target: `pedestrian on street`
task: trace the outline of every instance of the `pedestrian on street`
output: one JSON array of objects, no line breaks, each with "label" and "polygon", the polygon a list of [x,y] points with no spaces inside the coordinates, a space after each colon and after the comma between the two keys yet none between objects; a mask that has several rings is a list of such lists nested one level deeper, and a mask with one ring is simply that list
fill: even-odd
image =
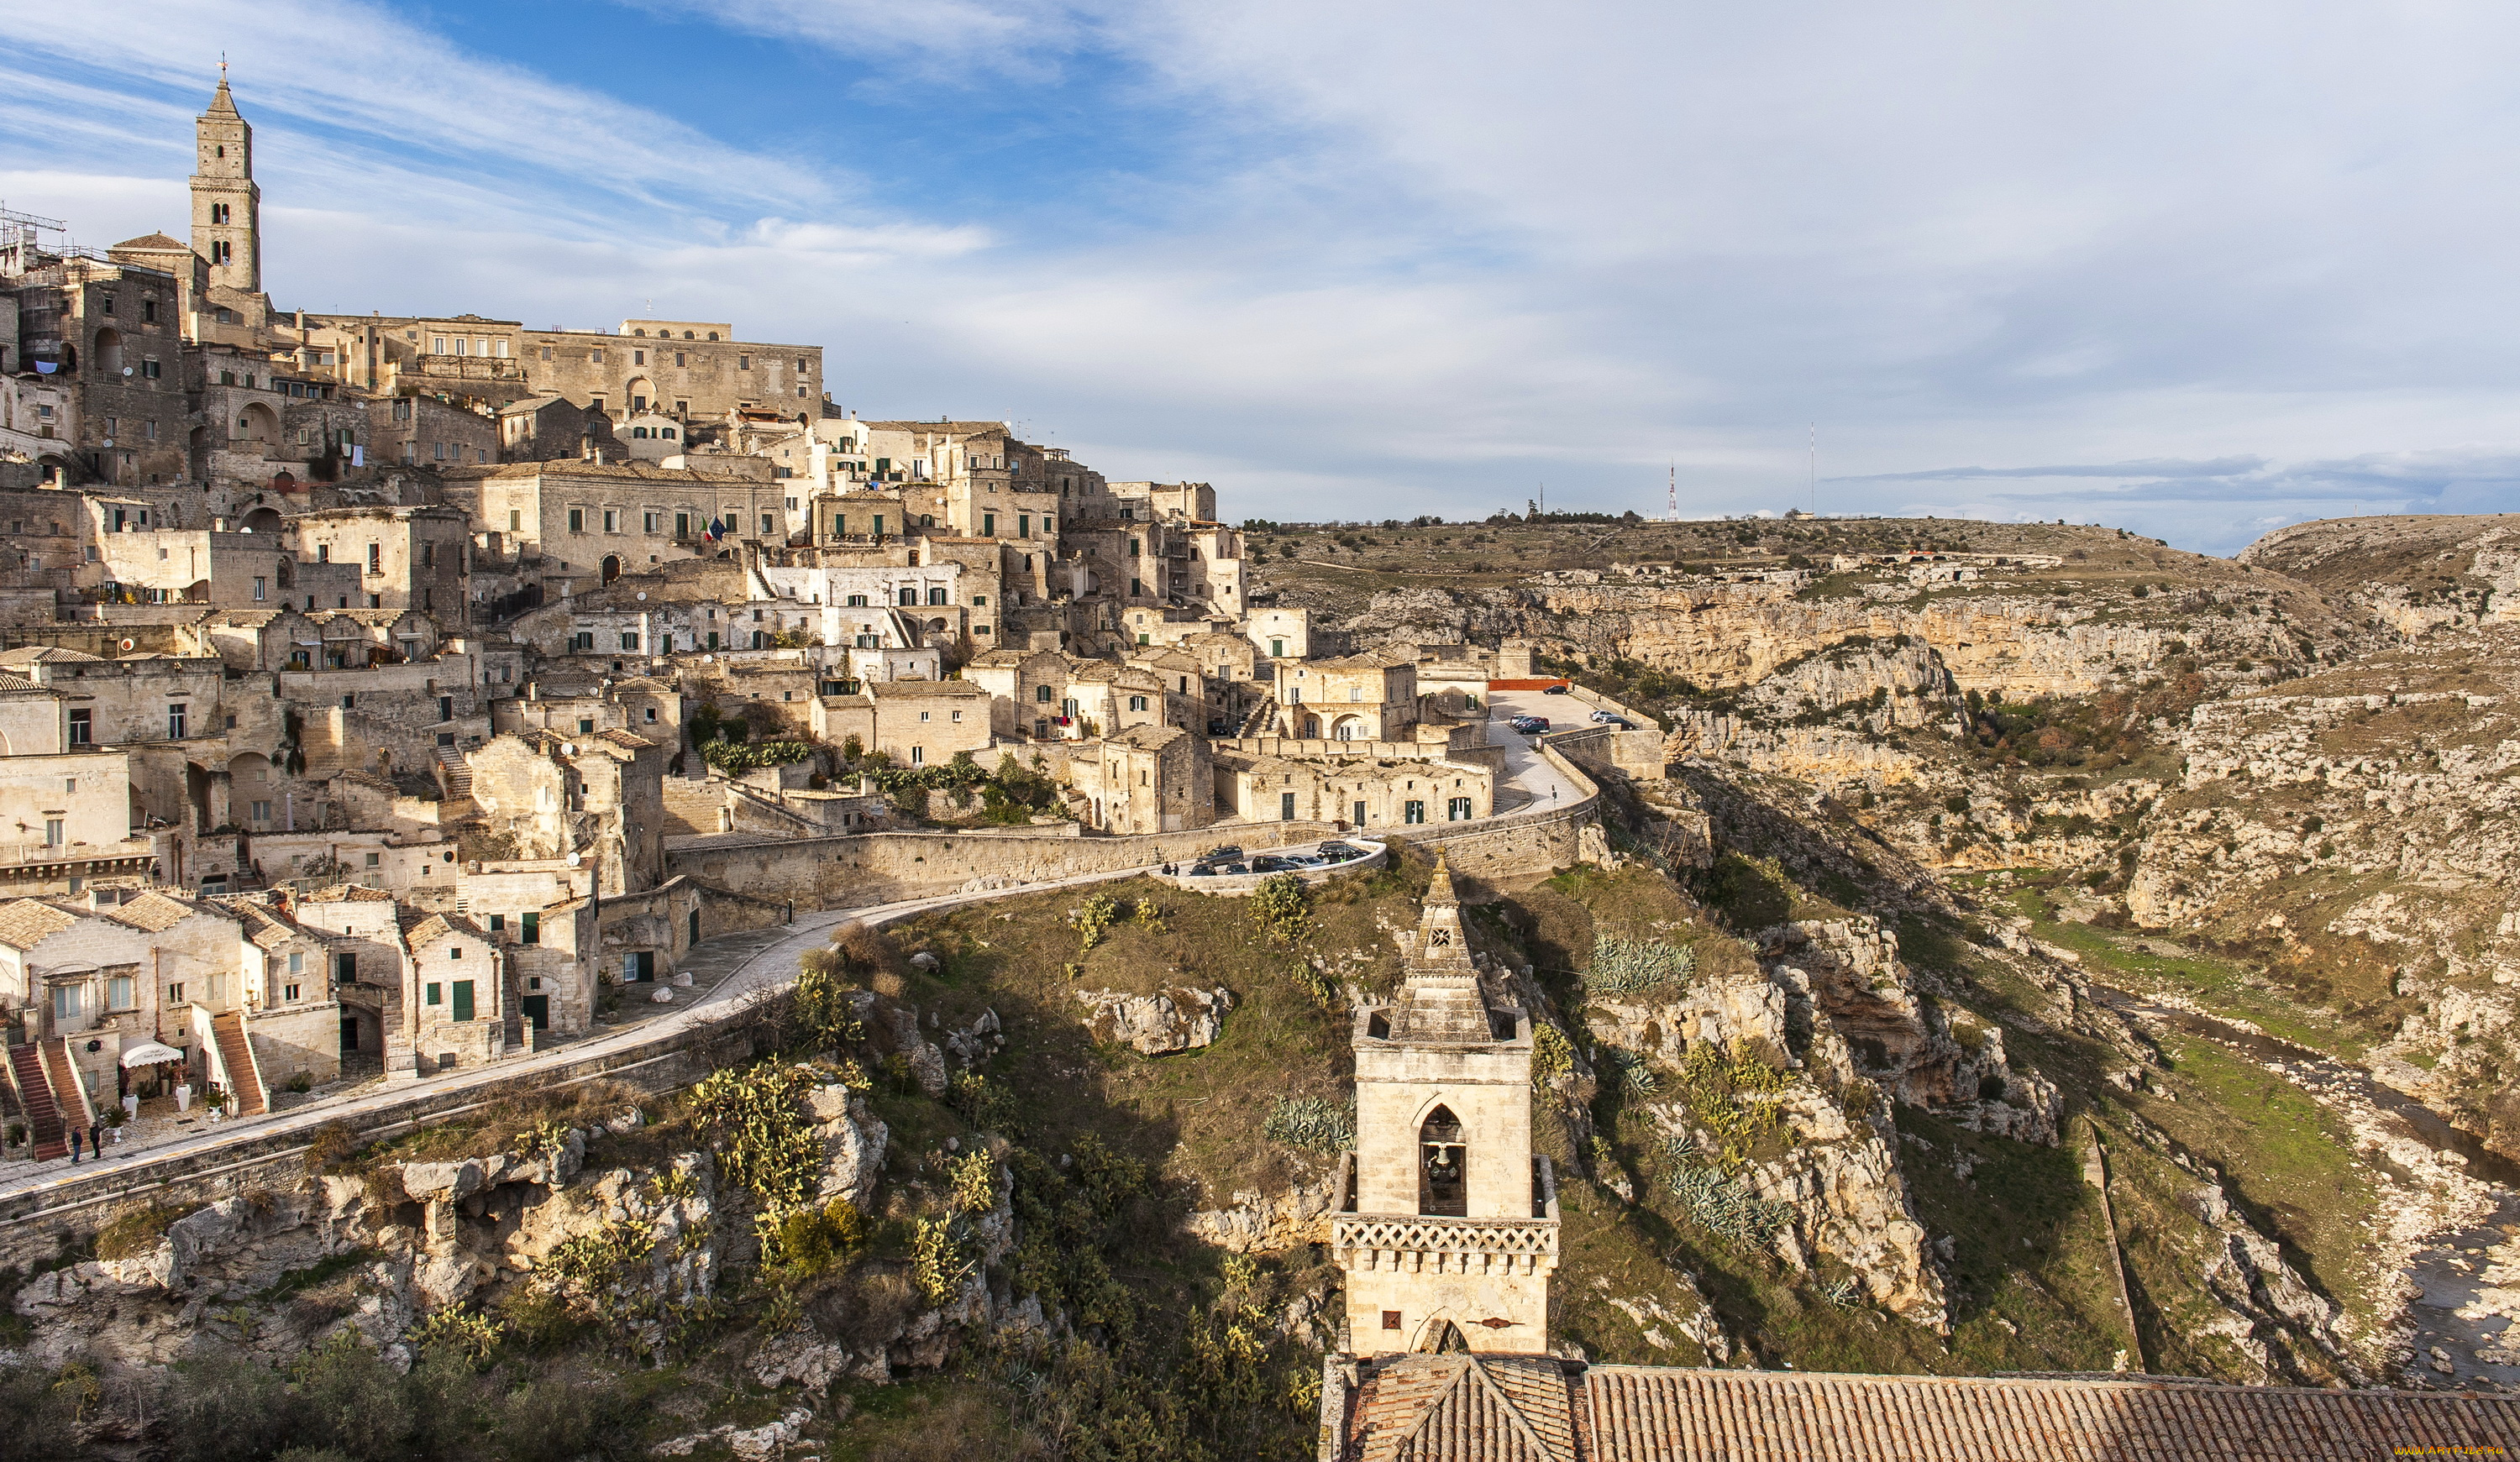
[{"label": "pedestrian on street", "polygon": [[92,1158],[101,1161],[104,1142],[104,1128],[101,1122],[92,1123],[88,1132],[89,1148]]},{"label": "pedestrian on street", "polygon": [[81,1152],[82,1134],[79,1130],[72,1128],[69,1133],[70,1156],[73,1167],[79,1164]]}]

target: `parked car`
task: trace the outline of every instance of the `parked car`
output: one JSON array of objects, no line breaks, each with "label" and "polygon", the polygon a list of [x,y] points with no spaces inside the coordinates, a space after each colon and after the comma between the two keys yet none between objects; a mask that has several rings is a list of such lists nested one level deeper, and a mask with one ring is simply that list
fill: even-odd
[{"label": "parked car", "polygon": [[1191,868],[1187,876],[1194,877],[1205,876],[1215,876],[1217,872],[1216,866],[1208,864],[1197,864]]},{"label": "parked car", "polygon": [[1606,710],[1595,710],[1590,718],[1593,723],[1611,725],[1621,730],[1635,730],[1634,724],[1625,718]]},{"label": "parked car", "polygon": [[1318,844],[1318,855],[1328,862],[1336,863],[1349,861],[1366,856],[1365,851],[1345,842],[1332,841]]},{"label": "parked car", "polygon": [[1297,865],[1286,858],[1279,856],[1263,855],[1250,860],[1250,868],[1252,872],[1272,873],[1292,871]]},{"label": "parked car", "polygon": [[1222,845],[1210,849],[1200,855],[1198,861],[1202,863],[1238,859],[1243,856],[1244,851],[1239,845]]},{"label": "parked car", "polygon": [[1568,684],[1560,683],[1544,688],[1543,693],[1553,695],[1571,694],[1571,687]]},{"label": "parked car", "polygon": [[1548,731],[1552,725],[1548,718],[1524,715],[1515,717],[1509,724],[1516,731],[1530,735]]},{"label": "parked car", "polygon": [[1194,873],[1202,870],[1218,875],[1232,875],[1247,873],[1253,870],[1241,862],[1223,862],[1210,864],[1202,864],[1199,869],[1193,869]]}]

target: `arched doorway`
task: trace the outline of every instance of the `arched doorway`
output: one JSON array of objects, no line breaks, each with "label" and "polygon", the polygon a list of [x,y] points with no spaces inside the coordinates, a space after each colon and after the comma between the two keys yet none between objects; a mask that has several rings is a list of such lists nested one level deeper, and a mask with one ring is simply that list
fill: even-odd
[{"label": "arched doorway", "polygon": [[628,384],[627,390],[630,413],[635,415],[650,410],[653,403],[654,389],[651,380],[643,377],[634,378]]},{"label": "arched doorway", "polygon": [[1331,728],[1331,738],[1343,741],[1370,739],[1367,725],[1362,717],[1353,715],[1338,717]]},{"label": "arched doorway", "polygon": [[1460,1123],[1447,1106],[1438,1105],[1427,1117],[1420,1130],[1420,1185],[1419,1214],[1431,1216],[1466,1217],[1466,1151]]},{"label": "arched doorway", "polygon": [[102,374],[109,377],[119,377],[124,371],[122,336],[118,331],[109,327],[98,331],[94,338],[94,357]]},{"label": "arched doorway", "polygon": [[240,413],[236,421],[234,439],[268,444],[279,440],[280,426],[276,414],[264,403],[254,402],[247,405]]},{"label": "arched doorway", "polygon": [[[284,525],[283,516],[268,506],[256,508],[245,515],[240,525],[243,531],[259,535],[280,535]],[[285,575],[283,582],[286,587],[287,579]]]},{"label": "arched doorway", "polygon": [[602,559],[600,567],[601,582],[607,586],[617,580],[621,572],[621,561],[616,555],[608,555]]}]

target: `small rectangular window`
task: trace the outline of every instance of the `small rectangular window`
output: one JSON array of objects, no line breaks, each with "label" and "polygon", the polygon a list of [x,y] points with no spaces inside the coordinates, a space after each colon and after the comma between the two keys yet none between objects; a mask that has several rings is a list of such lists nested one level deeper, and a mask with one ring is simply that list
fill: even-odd
[{"label": "small rectangular window", "polygon": [[425,1004],[434,1006],[442,1003],[442,987],[440,983],[430,982],[425,985]]},{"label": "small rectangular window", "polygon": [[584,529],[584,510],[580,509],[570,509],[567,512],[567,523],[568,531],[572,533],[582,533]]}]

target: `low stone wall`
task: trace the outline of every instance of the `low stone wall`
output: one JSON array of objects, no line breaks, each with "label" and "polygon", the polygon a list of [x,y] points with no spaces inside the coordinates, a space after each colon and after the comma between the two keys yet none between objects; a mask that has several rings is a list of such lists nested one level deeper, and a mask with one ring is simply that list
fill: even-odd
[{"label": "low stone wall", "polygon": [[1598,822],[1599,788],[1581,767],[1545,738],[1536,748],[1544,759],[1574,782],[1580,794],[1569,802],[1466,823],[1429,824],[1420,829],[1392,829],[1388,840],[1427,851],[1440,849],[1453,871],[1494,885],[1602,859],[1609,849]]},{"label": "low stone wall", "polygon": [[759,899],[792,900],[799,910],[879,904],[960,891],[978,882],[992,889],[1173,862],[1189,863],[1212,846],[1265,835],[1275,845],[1296,845],[1340,835],[1334,824],[1319,821],[1222,824],[1183,832],[1113,837],[1047,836],[1018,829],[947,833],[883,832],[765,842],[705,841],[667,851],[667,871]]},{"label": "low stone wall", "polygon": [[[1249,895],[1270,879],[1286,875],[1279,873],[1255,873],[1194,877],[1186,873],[1169,875],[1158,873],[1148,876],[1188,892],[1224,897],[1241,897]],[[1370,850],[1367,856],[1326,867],[1288,870],[1302,882],[1313,885],[1347,873],[1380,867],[1387,861],[1387,845],[1378,841],[1351,837],[1350,843]]]},{"label": "low stone wall", "polygon": [[1635,778],[1657,778],[1663,776],[1666,765],[1664,732],[1650,730],[1621,731],[1605,724],[1586,726],[1570,731],[1550,734],[1546,741],[1569,760],[1598,773],[1614,773]]}]

